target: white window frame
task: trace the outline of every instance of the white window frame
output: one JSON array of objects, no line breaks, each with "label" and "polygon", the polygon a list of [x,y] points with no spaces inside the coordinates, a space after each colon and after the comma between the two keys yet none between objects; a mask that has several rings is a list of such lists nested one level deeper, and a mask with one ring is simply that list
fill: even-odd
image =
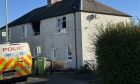
[{"label": "white window frame", "polygon": [[[63,28],[63,23],[65,22],[65,25],[67,25],[66,22],[67,24],[66,19],[66,17],[65,16],[63,17],[59,17],[57,20],[57,28],[58,32],[66,32],[66,27]],[[64,19],[65,17],[65,20]]]},{"label": "white window frame", "polygon": [[56,48],[53,48],[53,60],[55,60],[57,56],[56,53]]},{"label": "white window frame", "polygon": [[27,37],[27,25],[23,25],[23,37]]},{"label": "white window frame", "polygon": [[41,52],[41,46],[35,46],[34,49],[34,56],[40,56]]},{"label": "white window frame", "polygon": [[[67,44],[67,60],[68,62],[72,62],[72,47],[70,43],[68,46]],[[71,53],[71,54],[70,55],[70,53]]]},{"label": "white window frame", "polygon": [[9,27],[8,32],[8,39],[11,40],[11,29]]}]

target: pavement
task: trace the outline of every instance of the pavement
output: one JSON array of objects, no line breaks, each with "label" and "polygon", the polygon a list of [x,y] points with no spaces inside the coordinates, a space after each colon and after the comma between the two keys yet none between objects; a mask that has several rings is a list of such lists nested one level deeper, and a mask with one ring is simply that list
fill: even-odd
[{"label": "pavement", "polygon": [[49,75],[43,76],[35,76],[29,77],[27,81],[23,82],[15,83],[18,84],[98,84],[94,81],[92,80],[94,80],[94,76],[90,74],[82,74],[82,75],[70,73],[56,73],[52,75],[52,76],[48,74]]}]

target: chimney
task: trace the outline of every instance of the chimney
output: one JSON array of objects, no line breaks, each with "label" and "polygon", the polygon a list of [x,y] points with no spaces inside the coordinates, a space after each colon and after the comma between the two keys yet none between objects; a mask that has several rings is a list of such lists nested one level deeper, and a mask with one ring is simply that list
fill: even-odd
[{"label": "chimney", "polygon": [[51,5],[57,2],[61,1],[63,0],[48,0],[48,5]]}]

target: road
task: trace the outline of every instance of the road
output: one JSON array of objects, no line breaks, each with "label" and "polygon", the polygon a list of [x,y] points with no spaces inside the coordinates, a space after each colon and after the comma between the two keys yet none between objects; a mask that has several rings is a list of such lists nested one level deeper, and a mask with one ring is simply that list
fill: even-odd
[{"label": "road", "polygon": [[[86,75],[82,75],[68,74],[55,74],[51,76],[50,75],[46,76],[39,77],[39,76],[34,77],[30,77],[29,76],[28,81],[17,83],[15,84],[93,84],[93,83],[94,82],[90,83],[92,80],[93,82],[93,77]],[[94,83],[95,84],[96,84],[98,83]]]},{"label": "road", "polygon": [[18,84],[47,84],[45,83],[49,80],[45,78],[35,77],[29,77],[27,81],[23,82],[15,83]]}]

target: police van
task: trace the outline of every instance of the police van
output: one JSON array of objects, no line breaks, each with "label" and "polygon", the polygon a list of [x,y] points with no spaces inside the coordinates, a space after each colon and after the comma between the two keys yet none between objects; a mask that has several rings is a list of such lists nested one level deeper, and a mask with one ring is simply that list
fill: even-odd
[{"label": "police van", "polygon": [[3,81],[12,80],[10,81],[17,79],[22,80],[20,79],[26,80],[29,75],[31,74],[32,64],[32,57],[30,49],[28,43],[10,43],[6,44],[0,44],[0,82]]}]

